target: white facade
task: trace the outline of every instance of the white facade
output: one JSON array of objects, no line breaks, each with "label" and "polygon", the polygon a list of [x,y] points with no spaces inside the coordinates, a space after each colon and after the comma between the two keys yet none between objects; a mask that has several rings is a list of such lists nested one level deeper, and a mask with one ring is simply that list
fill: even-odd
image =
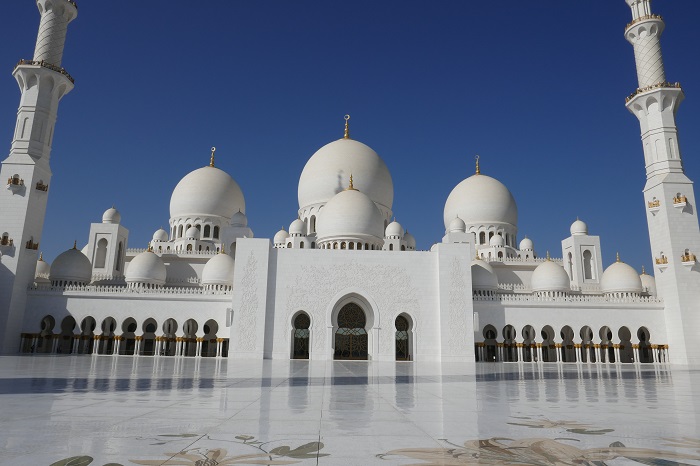
[{"label": "white facade", "polygon": [[[427,251],[416,251],[415,240],[392,216],[393,182],[388,166],[372,148],[351,138],[347,116],[344,137],[325,145],[311,156],[299,179],[297,216],[272,239],[255,239],[246,219],[244,195],[236,181],[215,166],[213,147],[209,164],[184,176],[171,195],[169,231],[156,230],[148,249],[128,249],[129,232],[116,208],[107,209],[100,222],[91,224],[88,244],[62,253],[51,266],[37,259],[47,193],[38,187],[49,180],[48,152],[58,101],[73,85],[60,67],[65,31],[57,35],[52,49],[42,28],[36,50],[58,63],[19,64],[15,72],[23,92],[13,150],[1,170],[10,181],[0,196],[1,217],[17,220],[8,224],[0,261],[12,274],[0,278],[0,318],[4,324],[3,351],[285,359],[289,358],[454,361],[663,362],[699,362],[700,350],[688,343],[700,330],[700,277],[694,254],[700,250],[700,236],[691,182],[683,175],[675,127],[675,112],[683,94],[679,87],[666,83],[658,42],[664,21],[650,13],[649,0],[628,0],[635,20],[626,30],[638,61],[640,89],[628,100],[628,108],[640,119],[648,179],[645,195],[658,283],[619,261],[606,268],[602,262],[601,238],[589,234],[587,225],[578,219],[571,225],[571,236],[562,240],[562,259],[538,258],[533,241],[526,237],[518,243],[518,209],[509,188],[479,170],[456,186],[444,203],[444,240]],[[65,24],[76,15],[73,1],[59,0],[50,5],[63,7]],[[47,79],[59,84],[54,93],[36,93]],[[29,98],[45,112],[23,110]],[[652,56],[653,66],[642,62]]]}]

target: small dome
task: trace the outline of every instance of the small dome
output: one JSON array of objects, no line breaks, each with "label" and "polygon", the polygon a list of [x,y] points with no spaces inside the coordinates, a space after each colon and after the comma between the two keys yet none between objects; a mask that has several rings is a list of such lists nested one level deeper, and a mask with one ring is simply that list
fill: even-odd
[{"label": "small dome", "polygon": [[498,290],[498,279],[492,266],[483,260],[477,259],[472,262],[471,266],[472,280],[472,285],[473,289],[494,291]]},{"label": "small dome", "polygon": [[154,232],[152,239],[155,242],[167,242],[169,238],[168,233],[168,232],[161,228]]},{"label": "small dome", "polygon": [[105,211],[102,217],[102,223],[115,224],[119,224],[121,220],[121,216],[117,209],[111,207]]},{"label": "small dome", "polygon": [[52,282],[57,281],[64,281],[82,283],[90,283],[92,276],[92,265],[87,257],[80,251],[74,248],[64,252],[55,259],[50,269],[50,279]]},{"label": "small dome", "polygon": [[289,236],[289,233],[283,228],[275,234],[274,239],[274,244],[284,244]]},{"label": "small dome", "polygon": [[223,217],[229,219],[238,211],[245,213],[245,201],[240,187],[232,177],[225,172],[215,167],[207,166],[193,171],[184,177],[173,190],[170,203],[170,218],[205,216]]},{"label": "small dome", "polygon": [[185,237],[187,239],[200,239],[200,230],[193,226],[186,230]]},{"label": "small dome", "polygon": [[317,225],[317,237],[319,241],[330,238],[364,238],[371,236],[381,240],[384,232],[383,223],[383,216],[372,200],[365,194],[355,189],[348,189],[337,194],[328,202],[320,213]]},{"label": "small dome", "polygon": [[292,236],[303,236],[305,233],[305,225],[303,221],[299,219],[295,219],[290,225],[289,230],[289,234]]},{"label": "small dome", "polygon": [[601,279],[601,288],[604,293],[636,293],[638,294],[642,292],[642,282],[640,277],[637,273],[634,268],[618,260],[607,268],[604,272]]},{"label": "small dome", "polygon": [[161,258],[151,251],[145,251],[135,256],[128,264],[125,275],[125,279],[127,283],[141,283],[159,285],[164,285],[166,281],[166,268]]},{"label": "small dome", "polygon": [[40,283],[49,283],[50,272],[51,268],[49,264],[43,260],[43,255],[40,255],[40,258],[38,259],[35,271],[35,282]]},{"label": "small dome", "polygon": [[499,181],[486,175],[476,174],[464,180],[455,187],[450,194],[445,204],[444,211],[444,224],[447,229],[454,218],[459,217],[468,225],[479,225],[495,223],[508,224],[517,226],[518,213],[516,202],[510,191]]},{"label": "small dome", "polygon": [[234,214],[231,220],[231,225],[234,227],[247,227],[248,223],[247,216],[239,210],[239,211]]},{"label": "small dome", "polygon": [[219,253],[213,257],[206,263],[202,273],[202,285],[220,285],[233,286],[233,275],[235,262],[233,258],[227,254],[223,253]]},{"label": "small dome", "polygon": [[385,231],[385,238],[398,238],[400,239],[404,237],[404,231],[402,225],[398,222],[394,220],[394,221],[390,223],[387,227]]},{"label": "small dome", "polygon": [[362,143],[349,138],[336,140],[320,148],[307,162],[300,177],[298,187],[298,200],[300,209],[316,204],[328,202],[337,194],[344,190],[351,174],[356,178],[356,187],[363,192],[373,201],[389,209],[392,207],[394,193],[393,182],[389,171],[385,163],[374,150]]},{"label": "small dome", "polygon": [[489,240],[489,245],[495,247],[501,247],[505,246],[505,240],[502,235],[496,234]]},{"label": "small dome", "polygon": [[408,249],[416,250],[416,241],[413,235],[406,231],[404,235],[404,239],[406,243]]},{"label": "small dome", "polygon": [[640,276],[641,284],[642,282],[642,287],[646,289],[651,296],[657,296],[657,291],[656,286],[655,277],[647,274],[644,270]]},{"label": "small dome", "polygon": [[519,250],[524,251],[533,251],[534,249],[534,244],[532,240],[526,237],[520,242],[519,246]]},{"label": "small dome", "polygon": [[458,216],[457,215],[450,223],[448,228],[450,232],[465,232],[466,230],[466,225],[464,221]]},{"label": "small dome", "polygon": [[568,275],[562,266],[550,260],[546,260],[535,269],[531,278],[531,287],[533,292],[543,292],[547,291],[558,292],[566,292],[570,291],[570,280]]},{"label": "small dome", "polygon": [[571,235],[587,235],[588,231],[587,224],[577,218],[577,220],[573,222],[570,228],[570,231]]}]

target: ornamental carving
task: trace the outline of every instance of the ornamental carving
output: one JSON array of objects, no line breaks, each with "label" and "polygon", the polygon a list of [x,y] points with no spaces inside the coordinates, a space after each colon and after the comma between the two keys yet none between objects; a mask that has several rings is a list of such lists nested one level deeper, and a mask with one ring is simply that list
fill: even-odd
[{"label": "ornamental carving", "polygon": [[394,336],[394,314],[404,312],[415,318],[419,317],[420,305],[412,278],[403,267],[378,264],[368,265],[351,262],[346,264],[321,266],[309,265],[300,267],[294,284],[287,287],[287,312],[288,320],[297,310],[303,310],[313,317],[312,338],[313,349],[320,352],[328,349],[327,328],[332,326],[331,315],[323,315],[327,308],[335,304],[331,301],[342,291],[349,288],[358,288],[367,291],[367,298],[373,299],[377,305],[375,311],[375,326],[377,321],[382,329],[379,335],[379,352],[384,354],[393,352]]},{"label": "ornamental carving", "polygon": [[254,351],[256,347],[256,333],[257,315],[259,307],[258,291],[257,284],[257,260],[251,250],[244,271],[244,275],[241,282],[242,296],[239,321],[240,325],[238,338],[239,342],[239,347],[241,350]]},{"label": "ornamental carving", "polygon": [[449,301],[449,326],[450,330],[448,344],[451,353],[458,354],[465,350],[467,343],[466,337],[468,336],[470,330],[467,323],[467,312],[469,305],[467,298],[468,292],[468,288],[459,259],[455,257],[452,262],[450,276]]}]

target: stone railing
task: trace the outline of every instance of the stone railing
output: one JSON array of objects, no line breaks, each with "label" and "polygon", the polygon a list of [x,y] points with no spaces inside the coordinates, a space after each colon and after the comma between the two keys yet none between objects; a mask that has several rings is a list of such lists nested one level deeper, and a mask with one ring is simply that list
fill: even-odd
[{"label": "stone railing", "polygon": [[[500,261],[506,264],[511,263],[538,263],[536,264],[542,263],[548,260],[546,257],[530,258],[526,259],[521,257],[506,257]],[[549,258],[550,261],[557,263],[561,265],[563,263],[563,259],[559,258]],[[492,259],[492,261],[499,261],[498,259]]]},{"label": "stone railing", "polygon": [[666,82],[662,82],[642,88],[638,88],[636,91],[626,98],[626,102],[628,102],[634,98],[638,95],[646,92],[652,90],[660,88],[676,88],[680,90],[681,86],[679,82],[673,83]]},{"label": "stone railing", "polygon": [[56,286],[49,284],[40,284],[28,287],[30,291],[49,292],[55,292],[59,293],[68,292],[77,292],[93,294],[112,294],[133,295],[137,294],[146,295],[181,295],[185,296],[200,295],[231,295],[233,290],[206,290],[200,287],[174,287],[150,288],[129,288],[123,285],[82,285]]},{"label": "stone railing", "polygon": [[595,295],[576,295],[554,296],[540,296],[529,294],[503,294],[500,293],[489,296],[473,296],[473,301],[498,301],[505,304],[518,303],[570,303],[574,302],[608,304],[659,304],[664,301],[653,297],[641,296],[631,296],[619,297]]},{"label": "stone railing", "polygon": [[70,82],[74,84],[75,82],[74,78],[63,68],[49,63],[43,60],[39,61],[21,59],[17,64],[14,69],[22,65],[29,65],[40,66],[59,73],[63,75],[68,78]]},{"label": "stone railing", "polygon": [[499,290],[509,291],[530,292],[531,292],[531,288],[523,284],[507,283],[499,283],[498,286]]},{"label": "stone railing", "polygon": [[629,29],[632,26],[640,22],[652,19],[656,19],[661,20],[663,21],[663,17],[660,15],[655,14],[651,14],[649,15],[645,15],[635,19],[631,22],[629,23],[625,26],[625,30]]},{"label": "stone railing", "polygon": [[[189,256],[213,256],[219,253],[216,250],[210,251],[191,251],[179,250],[159,251],[155,249],[151,251],[159,255],[166,255]],[[136,255],[147,251],[147,248],[126,248],[126,255]]]}]

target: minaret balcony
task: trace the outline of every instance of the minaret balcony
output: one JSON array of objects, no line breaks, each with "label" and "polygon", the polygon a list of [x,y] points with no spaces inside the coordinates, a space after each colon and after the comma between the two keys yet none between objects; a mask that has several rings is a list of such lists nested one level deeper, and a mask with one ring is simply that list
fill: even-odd
[{"label": "minaret balcony", "polygon": [[17,175],[13,175],[12,177],[8,178],[7,183],[7,189],[11,190],[15,194],[24,191],[25,187],[24,186],[24,180]]},{"label": "minaret balcony", "polygon": [[663,83],[658,83],[653,85],[642,88],[638,88],[636,91],[626,98],[626,103],[628,103],[632,100],[637,96],[646,92],[653,90],[662,88],[673,89],[681,89],[681,85],[679,82],[673,83],[665,82],[661,82]]},{"label": "minaret balcony", "polygon": [[679,195],[673,198],[673,203],[674,207],[682,209],[682,208],[686,207],[687,203],[687,197],[683,195]]},{"label": "minaret balcony", "polygon": [[40,181],[36,183],[36,190],[44,192],[47,192],[49,187],[48,184],[45,184],[41,181]]},{"label": "minaret balcony", "polygon": [[0,247],[12,247],[14,246],[14,242],[12,238],[8,238],[10,237],[6,234],[1,237],[0,238]]},{"label": "minaret balcony", "polygon": [[39,61],[22,59],[16,64],[15,69],[22,65],[39,66],[54,71],[64,76],[73,84],[75,84],[74,78],[63,68],[44,61],[44,60]]},{"label": "minaret balcony", "polygon": [[626,30],[638,23],[649,20],[659,20],[663,21],[663,17],[660,15],[655,14],[651,14],[649,15],[645,15],[635,19],[631,22],[626,25],[625,30]]},{"label": "minaret balcony", "polygon": [[695,254],[689,253],[691,252],[687,252],[681,256],[681,260],[682,264],[683,265],[687,267],[692,268],[696,263],[697,262]]},{"label": "minaret balcony", "polygon": [[649,212],[653,214],[654,216],[660,209],[660,204],[661,206],[660,200],[656,199],[647,202]]},{"label": "minaret balcony", "polygon": [[39,246],[39,243],[35,243],[32,239],[29,239],[25,244],[26,249],[31,250],[38,250]]}]

